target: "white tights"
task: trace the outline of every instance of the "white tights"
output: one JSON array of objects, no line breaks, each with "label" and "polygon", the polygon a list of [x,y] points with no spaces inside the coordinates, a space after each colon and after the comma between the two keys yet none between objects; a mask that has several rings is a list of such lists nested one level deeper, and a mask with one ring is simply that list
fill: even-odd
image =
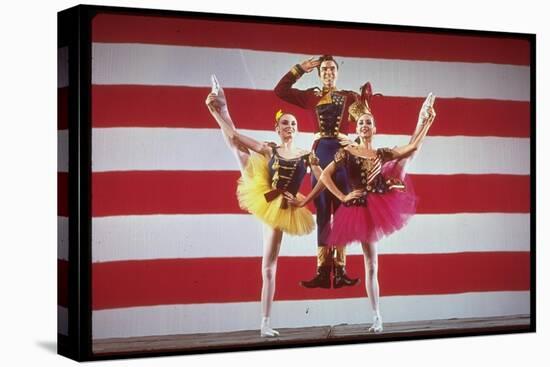
[{"label": "white tights", "polygon": [[277,261],[281,245],[283,232],[263,224],[263,245],[262,268],[262,280],[261,303],[262,322],[261,323],[261,336],[268,337],[279,336],[278,332],[270,327],[270,317],[276,285],[276,279]]},{"label": "white tights", "polygon": [[374,320],[373,324],[368,330],[372,332],[381,332],[383,329],[382,322],[382,318],[380,314],[379,296],[378,267],[378,256],[376,243],[368,243],[362,243],[362,247],[364,255],[365,269],[365,284],[367,293],[374,315],[373,320]]}]

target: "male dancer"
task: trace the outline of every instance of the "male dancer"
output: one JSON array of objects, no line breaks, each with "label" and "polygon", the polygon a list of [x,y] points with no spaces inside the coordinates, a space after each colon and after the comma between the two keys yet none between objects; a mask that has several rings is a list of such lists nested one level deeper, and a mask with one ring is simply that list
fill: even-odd
[{"label": "male dancer", "polygon": [[[338,65],[335,59],[329,55],[325,55],[317,59],[311,58],[293,66],[289,72],[283,76],[275,88],[276,95],[285,101],[313,112],[318,123],[318,130],[313,148],[323,169],[332,161],[342,142],[347,140],[348,127],[350,123],[348,109],[350,105],[359,99],[359,95],[353,91],[336,90],[336,84],[338,73]],[[329,190],[324,190],[315,200],[317,216],[317,234],[318,238],[317,259],[317,274],[313,279],[299,283],[306,288],[331,288],[331,270],[334,269],[333,288],[339,288],[345,286],[352,286],[358,283],[359,279],[351,279],[346,275],[345,268],[346,256],[344,247],[335,249],[324,242],[321,234],[326,225],[330,224],[331,216],[341,203]],[[312,71],[314,67],[318,69],[318,75],[323,85],[323,89],[313,88],[305,90],[299,90],[292,87],[301,76]],[[339,189],[344,193],[348,192],[347,184],[344,172],[340,170],[336,173],[334,180]],[[315,186],[317,180],[312,174],[312,185]]]}]

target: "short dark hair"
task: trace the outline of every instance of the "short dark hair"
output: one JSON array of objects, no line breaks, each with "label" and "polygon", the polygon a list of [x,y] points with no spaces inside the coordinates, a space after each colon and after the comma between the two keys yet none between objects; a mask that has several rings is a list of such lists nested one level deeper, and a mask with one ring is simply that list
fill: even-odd
[{"label": "short dark hair", "polygon": [[320,71],[321,63],[325,61],[333,61],[336,65],[337,70],[339,67],[338,63],[337,62],[332,55],[323,55],[318,59],[319,63],[319,64],[317,68],[319,77],[320,75]]}]

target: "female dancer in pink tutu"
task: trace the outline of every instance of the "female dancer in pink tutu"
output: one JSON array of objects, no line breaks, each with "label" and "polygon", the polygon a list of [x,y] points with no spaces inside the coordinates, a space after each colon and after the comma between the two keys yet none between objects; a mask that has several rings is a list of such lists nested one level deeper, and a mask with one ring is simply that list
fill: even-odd
[{"label": "female dancer in pink tutu", "polygon": [[275,119],[275,129],[281,141],[280,147],[274,143],[260,142],[237,131],[228,111],[224,93],[216,78],[212,76],[213,87],[205,102],[210,112],[221,128],[224,139],[237,159],[242,174],[237,186],[237,195],[241,208],[252,214],[263,222],[263,245],[261,305],[262,319],[259,333],[263,337],[276,337],[280,333],[270,327],[270,315],[274,297],[277,262],[283,234],[304,235],[313,231],[315,225],[311,212],[304,206],[316,196],[325,187],[319,182],[305,198],[298,191],[309,166],[317,178],[322,173],[314,154],[294,146],[294,138],[298,129],[298,124],[293,114],[278,112]]},{"label": "female dancer in pink tutu", "polygon": [[[377,241],[403,227],[411,216],[416,212],[416,197],[404,169],[407,162],[419,148],[436,116],[433,106],[434,97],[430,94],[424,104],[419,117],[418,125],[408,144],[401,147],[374,149],[372,143],[376,130],[375,121],[366,100],[356,102],[350,106],[349,113],[356,125],[356,132],[359,136],[356,144],[351,144],[339,150],[336,154],[333,162],[326,167],[321,176],[321,180],[330,191],[343,203],[335,213],[332,225],[324,231],[327,243],[346,245],[353,242],[360,242],[364,253],[365,265],[366,289],[374,314],[374,322],[368,331],[380,333],[383,329],[379,303],[378,264]],[[350,194],[344,195],[336,186],[332,178],[338,166],[344,166],[350,186]]]}]

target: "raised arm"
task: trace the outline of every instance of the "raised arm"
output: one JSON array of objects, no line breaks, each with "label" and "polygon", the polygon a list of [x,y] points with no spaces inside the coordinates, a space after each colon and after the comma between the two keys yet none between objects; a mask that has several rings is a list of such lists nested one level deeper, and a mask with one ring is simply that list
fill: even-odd
[{"label": "raised arm", "polygon": [[227,106],[223,89],[220,88],[217,94],[213,92],[208,95],[205,102],[209,110],[209,111],[232,144],[236,146],[246,148],[263,155],[269,155],[271,152],[271,148],[267,143],[258,141],[250,137],[240,134],[236,129],[231,119],[227,109]]},{"label": "raised arm", "polygon": [[232,140],[244,146],[257,153],[267,156],[271,156],[272,149],[270,145],[266,142],[260,142],[250,137],[241,134],[236,131],[235,130]]},{"label": "raised arm", "polygon": [[299,78],[305,74],[310,72],[319,65],[319,61],[314,58],[307,59],[300,64],[294,65],[288,73],[284,75],[282,79],[279,81],[274,90],[275,94],[280,98],[285,101],[303,108],[308,108],[310,104],[311,94],[310,92],[292,88]]},{"label": "raised arm", "polygon": [[436,117],[436,113],[432,106],[427,109],[427,113],[422,122],[419,130],[414,133],[409,144],[392,149],[393,155],[392,159],[397,159],[406,158],[410,156],[419,148],[427,134]]}]

